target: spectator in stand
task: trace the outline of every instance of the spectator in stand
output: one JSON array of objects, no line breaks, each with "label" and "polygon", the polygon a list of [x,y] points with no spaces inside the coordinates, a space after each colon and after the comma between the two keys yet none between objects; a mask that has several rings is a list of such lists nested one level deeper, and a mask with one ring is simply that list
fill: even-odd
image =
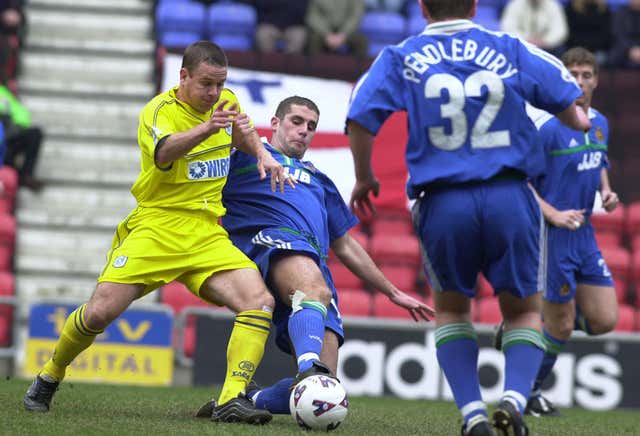
[{"label": "spectator in stand", "polygon": [[568,36],[568,29],[567,20],[563,9],[558,0],[511,0],[507,5],[503,13],[501,21],[501,27],[503,31],[514,34],[535,45],[557,56],[561,53]]},{"label": "spectator in stand", "polygon": [[368,43],[366,37],[362,34],[358,30],[365,8],[364,0],[310,0],[306,18],[306,23],[309,30],[309,54],[314,55],[325,51],[332,52],[339,52],[346,46],[355,57],[361,59],[366,57]]},{"label": "spectator in stand", "polygon": [[569,31],[569,37],[567,42],[567,46],[572,47],[583,47],[594,53],[599,65],[603,65],[607,63],[607,55],[611,47],[612,42],[611,23],[611,12],[607,4],[606,0],[573,0],[566,5],[565,9]]},{"label": "spectator in stand", "polygon": [[640,0],[629,0],[629,4],[618,9],[613,17],[613,32],[614,38],[613,47],[610,56],[610,65],[640,68]]},{"label": "spectator in stand", "polygon": [[16,58],[18,49],[20,45],[21,36],[23,28],[24,20],[22,13],[22,2],[18,0],[0,0],[0,80],[5,80],[11,78],[14,74],[17,62]]},{"label": "spectator in stand", "polygon": [[29,111],[6,86],[0,85],[0,120],[4,127],[6,142],[6,148],[4,156],[4,163],[15,168],[18,172],[20,184],[34,191],[39,191],[44,184],[33,176],[38,157],[43,134],[40,128],[31,125],[31,115]]},{"label": "spectator in stand", "polygon": [[291,54],[301,54],[305,47],[307,32],[305,20],[308,4],[308,0],[298,0],[294,1],[284,0],[249,0],[248,3],[255,7],[257,15],[256,45],[259,52],[267,53],[276,51],[280,42],[284,43],[283,52]]}]

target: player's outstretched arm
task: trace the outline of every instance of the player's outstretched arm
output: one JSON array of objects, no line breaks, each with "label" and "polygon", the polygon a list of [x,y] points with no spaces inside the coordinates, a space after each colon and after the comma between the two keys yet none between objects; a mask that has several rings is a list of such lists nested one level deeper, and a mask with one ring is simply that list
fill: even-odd
[{"label": "player's outstretched arm", "polygon": [[607,212],[611,212],[617,207],[619,203],[619,199],[617,193],[613,192],[611,189],[608,173],[606,168],[602,168],[601,173],[601,180],[600,191],[602,199],[602,206]]},{"label": "player's outstretched arm", "polygon": [[419,321],[419,318],[429,321],[434,317],[435,311],[430,307],[425,304],[401,291],[389,281],[375,264],[363,247],[354,239],[348,233],[332,242],[331,247],[335,253],[344,265],[357,276],[369,285],[386,295],[395,304],[408,310],[415,321]]},{"label": "player's outstretched arm", "polygon": [[371,159],[374,137],[371,133],[359,124],[353,121],[349,121],[347,126],[350,145],[354,161],[356,181],[354,186],[349,204],[353,211],[362,217],[375,213],[376,210],[369,196],[370,193],[377,197],[379,192],[379,183],[375,177],[373,171],[371,164]]},{"label": "player's outstretched arm", "polygon": [[584,131],[588,131],[591,127],[591,122],[588,116],[583,109],[574,102],[570,106],[560,113],[556,114],[557,117],[562,123],[575,130]]},{"label": "player's outstretched arm", "polygon": [[261,180],[265,178],[268,172],[270,175],[271,190],[275,192],[278,185],[281,192],[284,192],[284,185],[286,181],[291,187],[296,188],[293,180],[285,175],[283,166],[273,158],[273,157],[265,148],[249,117],[246,113],[241,113],[234,119],[232,141],[234,146],[245,153],[252,155],[257,158],[257,168]]},{"label": "player's outstretched arm", "polygon": [[577,230],[583,223],[585,218],[584,217],[585,210],[576,210],[572,209],[560,211],[540,197],[533,186],[529,185],[534,193],[542,211],[545,220],[555,227],[563,228],[571,230]]},{"label": "player's outstretched arm", "polygon": [[155,159],[158,166],[164,166],[184,156],[196,146],[213,134],[231,125],[233,118],[238,114],[236,105],[233,105],[227,109],[224,108],[229,101],[225,100],[220,102],[214,111],[210,119],[186,131],[172,134],[164,139],[156,150]]}]

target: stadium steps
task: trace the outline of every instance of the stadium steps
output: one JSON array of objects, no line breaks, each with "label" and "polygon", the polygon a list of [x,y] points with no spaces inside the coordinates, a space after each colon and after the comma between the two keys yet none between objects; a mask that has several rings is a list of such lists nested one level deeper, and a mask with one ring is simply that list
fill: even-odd
[{"label": "stadium steps", "polygon": [[49,35],[56,35],[56,37],[73,37],[79,40],[86,39],[114,39],[114,35],[119,39],[129,39],[148,40],[152,34],[154,24],[150,18],[150,13],[131,13],[125,10],[115,13],[112,8],[101,12],[84,9],[84,2],[79,2],[77,8],[67,8],[63,9],[53,4],[45,8],[29,6],[26,14],[29,33],[32,37],[45,37]]},{"label": "stadium steps", "polygon": [[46,135],[88,137],[121,140],[130,140],[134,147],[139,114],[144,105],[143,101],[122,101],[104,98],[99,100],[92,98],[52,97],[33,95],[26,93],[22,95],[23,103],[31,110],[34,123],[43,126]]},{"label": "stadium steps", "polygon": [[[122,188],[129,189],[137,177],[140,168],[139,159],[140,152],[135,140],[119,142],[111,141],[98,141],[91,139],[81,139],[47,138],[44,143],[37,170],[39,176],[48,182],[84,185],[97,183],[120,188],[120,193],[122,197]],[[31,207],[35,205],[21,203],[22,206]]]},{"label": "stadium steps", "polygon": [[[104,265],[117,222],[135,205],[129,190],[139,170],[139,152],[136,144],[137,126],[140,110],[155,92],[155,42],[153,38],[153,0],[26,0],[27,28],[18,79],[21,99],[31,111],[34,124],[43,127],[45,137],[36,174],[47,182],[39,194],[21,189],[18,195],[16,215],[19,224],[15,253],[15,264],[17,295],[25,312],[29,303],[48,298],[86,300],[95,289],[95,281]],[[158,300],[153,294],[150,301]]]},{"label": "stadium steps", "polygon": [[78,186],[59,186],[47,184],[41,192],[37,194],[24,190],[19,192],[18,201],[21,206],[16,213],[16,217],[21,230],[29,226],[33,227],[42,226],[63,228],[89,228],[102,229],[113,232],[118,223],[135,207],[135,200],[131,194],[123,197],[121,189],[104,188],[88,189]]},{"label": "stadium steps", "polygon": [[56,95],[83,94],[87,96],[104,96],[129,97],[145,102],[149,95],[153,94],[155,88],[152,82],[154,65],[150,57],[137,58],[119,55],[112,55],[53,53],[32,49],[26,49],[21,55],[21,67],[20,90],[23,95],[37,94],[51,97]]}]

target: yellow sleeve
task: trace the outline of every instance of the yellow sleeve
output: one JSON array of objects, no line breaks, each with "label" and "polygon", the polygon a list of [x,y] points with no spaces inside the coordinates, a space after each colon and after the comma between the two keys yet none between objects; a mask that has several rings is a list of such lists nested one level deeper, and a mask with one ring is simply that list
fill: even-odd
[{"label": "yellow sleeve", "polygon": [[176,131],[172,109],[173,104],[163,100],[158,101],[152,101],[143,111],[141,115],[139,134],[139,143],[143,152],[149,156],[154,156],[156,145],[164,138],[172,134]]}]

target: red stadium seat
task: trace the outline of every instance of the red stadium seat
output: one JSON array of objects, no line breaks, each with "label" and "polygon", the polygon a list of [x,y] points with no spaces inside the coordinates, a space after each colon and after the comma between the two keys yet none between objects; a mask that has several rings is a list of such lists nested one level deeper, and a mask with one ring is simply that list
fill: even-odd
[{"label": "red stadium seat", "polygon": [[629,253],[626,249],[619,247],[610,247],[606,248],[602,248],[601,251],[614,279],[623,282],[625,284],[629,282],[631,266],[631,257]]},{"label": "red stadium seat", "polygon": [[624,233],[625,221],[625,207],[621,202],[616,209],[610,213],[602,212],[592,213],[590,220],[596,232],[602,231],[605,232],[612,232],[621,235]]},{"label": "red stadium seat", "polygon": [[[13,317],[13,306],[0,303],[0,347],[6,347],[11,345],[11,337]],[[0,274],[0,296],[15,296],[15,278],[10,272],[2,271]]]},{"label": "red stadium seat", "polygon": [[640,254],[640,234],[636,234],[631,240],[631,245],[634,255]]},{"label": "red stadium seat", "polygon": [[623,304],[618,307],[619,313],[619,317],[618,322],[615,328],[616,331],[623,331],[630,332],[635,330],[636,326],[636,310],[630,305]]},{"label": "red stadium seat", "polygon": [[0,271],[8,271],[12,270],[13,250],[11,246],[4,245],[0,245]]},{"label": "red stadium seat", "polygon": [[420,246],[416,236],[410,235],[398,235],[374,234],[370,242],[371,254],[375,262],[379,265],[386,263],[395,263],[408,264],[416,266],[420,265],[421,261]]},{"label": "red stadium seat", "polygon": [[372,232],[373,234],[402,235],[413,235],[414,233],[413,225],[409,217],[389,217],[379,216],[371,224]]},{"label": "red stadium seat", "polygon": [[182,283],[174,281],[162,287],[160,302],[171,306],[175,314],[179,314],[185,308],[191,306],[212,307],[216,307],[195,296]]},{"label": "red stadium seat", "polygon": [[618,232],[606,231],[595,231],[595,237],[598,247],[606,249],[607,248],[615,247],[619,247],[621,243],[622,239],[622,234]]},{"label": "red stadium seat", "polygon": [[490,297],[480,299],[476,302],[475,313],[475,320],[479,323],[490,324],[495,325],[499,324],[502,320],[502,315],[500,309],[499,302],[498,298]]},{"label": "red stadium seat", "polygon": [[488,281],[483,274],[478,274],[476,285],[476,296],[481,298],[486,297],[491,297],[494,295],[494,291],[491,285]]},{"label": "red stadium seat", "polygon": [[184,344],[183,348],[184,352],[187,357],[193,357],[195,352],[196,330],[195,317],[188,317],[184,332]]},{"label": "red stadium seat", "polygon": [[[387,296],[377,292],[373,297],[373,306],[374,316],[382,318],[413,319],[407,310],[391,302]],[[420,300],[422,300],[421,296],[415,293],[408,292],[408,294]]]},{"label": "red stadium seat", "polygon": [[7,213],[3,214],[0,214],[0,245],[6,245],[12,247],[15,245],[16,229],[16,222],[15,217]]},{"label": "red stadium seat", "polygon": [[618,303],[623,304],[627,303],[628,297],[628,282],[624,282],[619,280],[614,279],[614,287]]},{"label": "red stadium seat", "polygon": [[12,317],[3,315],[1,311],[4,308],[0,304],[0,347],[8,347],[12,345],[12,340],[11,336],[12,328]]},{"label": "red stadium seat", "polygon": [[2,188],[0,197],[6,197],[12,200],[15,198],[17,192],[18,186],[18,174],[16,170],[9,166],[5,165],[0,167],[0,184]]},{"label": "red stadium seat", "polygon": [[627,207],[626,226],[626,231],[629,236],[634,237],[640,234],[640,201],[631,204]]},{"label": "red stadium seat", "polygon": [[416,290],[416,286],[418,270],[416,266],[410,265],[388,264],[384,264],[379,267],[383,273],[395,286],[404,291],[412,292]]},{"label": "red stadium seat", "polygon": [[338,261],[330,261],[328,264],[335,287],[339,291],[343,288],[358,289],[363,287],[362,281],[349,270],[345,265]]},{"label": "red stadium seat", "polygon": [[339,292],[339,305],[340,311],[343,316],[372,316],[371,306],[372,302],[370,293],[364,290],[358,289],[341,289]]}]

